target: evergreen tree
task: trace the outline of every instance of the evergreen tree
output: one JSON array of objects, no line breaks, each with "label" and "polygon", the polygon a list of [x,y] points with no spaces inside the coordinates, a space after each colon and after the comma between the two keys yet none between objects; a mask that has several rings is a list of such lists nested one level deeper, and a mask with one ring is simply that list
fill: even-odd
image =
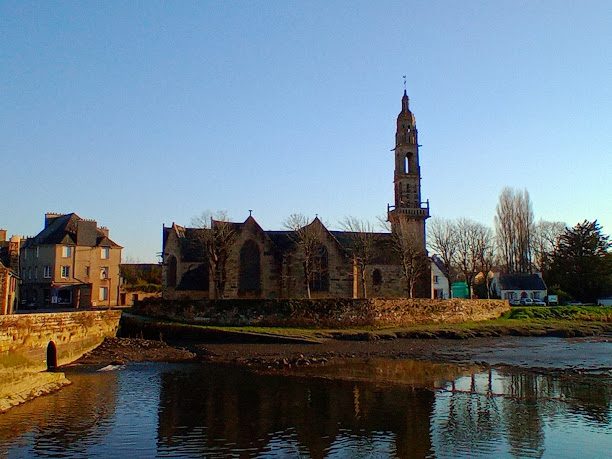
[{"label": "evergreen tree", "polygon": [[550,277],[550,284],[557,284],[575,298],[585,302],[594,302],[600,295],[609,293],[612,286],[612,253],[610,253],[611,244],[607,235],[603,234],[601,226],[596,221],[590,222],[586,220],[572,228],[568,228],[559,236],[556,249],[553,256]]}]

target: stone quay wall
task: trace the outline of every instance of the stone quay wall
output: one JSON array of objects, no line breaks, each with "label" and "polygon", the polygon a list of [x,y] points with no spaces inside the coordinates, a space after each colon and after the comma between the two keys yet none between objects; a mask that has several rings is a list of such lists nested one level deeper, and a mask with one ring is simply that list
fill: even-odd
[{"label": "stone quay wall", "polygon": [[183,301],[161,300],[146,300],[137,304],[134,309],[135,314],[192,323],[225,326],[281,326],[335,328],[345,328],[365,326],[374,327],[404,327],[418,324],[439,323],[458,323],[468,321],[479,321],[497,318],[511,308],[507,300],[427,299],[390,299],[374,298],[370,299],[238,299]]},{"label": "stone quay wall", "polygon": [[[18,314],[0,316],[0,412],[36,396],[55,390],[70,382],[60,373],[42,373],[50,364],[63,365],[75,361],[87,352],[98,346],[106,337],[116,336],[122,311],[79,311],[73,312]],[[48,357],[54,361],[48,363]]]}]

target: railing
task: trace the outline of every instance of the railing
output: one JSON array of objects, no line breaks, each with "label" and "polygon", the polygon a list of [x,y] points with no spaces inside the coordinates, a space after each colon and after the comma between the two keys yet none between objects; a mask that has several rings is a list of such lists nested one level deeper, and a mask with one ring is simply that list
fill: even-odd
[{"label": "railing", "polygon": [[421,202],[419,207],[396,207],[398,206],[388,204],[388,213],[401,214],[416,217],[429,217],[429,199],[425,202]]}]

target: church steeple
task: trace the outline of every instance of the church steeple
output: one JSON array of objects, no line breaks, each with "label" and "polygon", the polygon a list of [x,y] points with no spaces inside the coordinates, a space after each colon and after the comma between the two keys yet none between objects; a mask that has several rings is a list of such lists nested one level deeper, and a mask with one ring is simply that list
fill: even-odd
[{"label": "church steeple", "polygon": [[421,202],[421,182],[419,158],[418,132],[414,115],[410,110],[408,93],[404,90],[402,100],[401,110],[397,117],[396,138],[394,151],[395,161],[394,179],[395,205],[388,208],[388,220],[395,226],[400,220],[407,221],[421,233],[423,238],[423,249],[425,238],[425,221],[429,216],[428,203]]}]

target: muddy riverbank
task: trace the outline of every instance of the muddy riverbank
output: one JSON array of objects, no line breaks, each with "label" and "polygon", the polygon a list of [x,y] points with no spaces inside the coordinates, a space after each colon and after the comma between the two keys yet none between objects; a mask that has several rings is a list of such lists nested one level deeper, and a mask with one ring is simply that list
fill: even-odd
[{"label": "muddy riverbank", "polygon": [[323,366],[334,361],[350,359],[362,360],[377,358],[415,360],[425,360],[433,362],[495,366],[509,366],[549,371],[570,371],[612,373],[612,336],[605,335],[600,337],[577,338],[537,337],[518,337],[512,336],[489,338],[472,338],[459,341],[450,339],[404,339],[369,341],[348,341],[329,339],[316,344],[289,344],[251,343],[247,344],[176,342],[169,344],[163,342],[139,339],[119,338],[107,339],[102,345],[79,360],[76,364],[95,364],[99,365],[118,364],[140,361],[164,361],[168,362],[199,361],[247,366],[260,370],[292,370],[298,367]]}]

